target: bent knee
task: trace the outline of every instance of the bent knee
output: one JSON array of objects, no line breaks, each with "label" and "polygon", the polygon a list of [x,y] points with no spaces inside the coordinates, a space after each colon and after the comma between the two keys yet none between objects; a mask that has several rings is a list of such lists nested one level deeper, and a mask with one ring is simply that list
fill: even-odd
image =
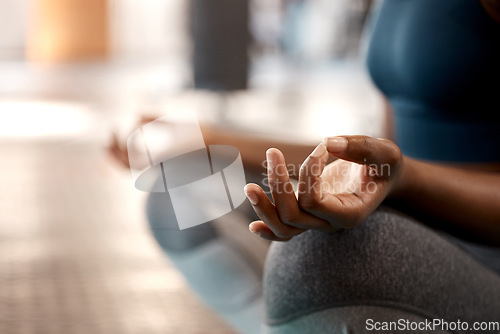
[{"label": "bent knee", "polygon": [[213,225],[209,223],[182,230],[179,228],[173,207],[168,193],[151,193],[148,198],[146,205],[146,213],[148,222],[153,235],[159,244],[166,253],[172,251],[176,252],[189,250],[197,247],[217,237],[217,233]]},{"label": "bent knee", "polygon": [[[282,319],[298,316],[312,310],[323,309],[329,307],[371,303],[378,304],[391,301],[406,303],[412,300],[414,292],[407,289],[407,285],[422,285],[417,282],[422,277],[416,273],[431,275],[437,258],[442,258],[442,242],[436,241],[441,238],[425,227],[397,213],[388,211],[377,211],[363,223],[357,227],[332,234],[326,234],[315,231],[308,231],[285,243],[274,243],[269,252],[265,270],[264,282],[268,319]],[[444,264],[440,261],[440,266],[453,266],[453,263]]]}]

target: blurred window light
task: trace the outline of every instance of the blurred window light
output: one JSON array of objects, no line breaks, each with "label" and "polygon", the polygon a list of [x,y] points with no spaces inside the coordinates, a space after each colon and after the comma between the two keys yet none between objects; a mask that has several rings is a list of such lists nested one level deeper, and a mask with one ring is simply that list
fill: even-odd
[{"label": "blurred window light", "polygon": [[92,115],[88,106],[83,104],[57,101],[29,100],[11,100],[0,100],[0,138],[21,139],[57,139],[75,137],[83,135],[91,129],[92,121]]}]

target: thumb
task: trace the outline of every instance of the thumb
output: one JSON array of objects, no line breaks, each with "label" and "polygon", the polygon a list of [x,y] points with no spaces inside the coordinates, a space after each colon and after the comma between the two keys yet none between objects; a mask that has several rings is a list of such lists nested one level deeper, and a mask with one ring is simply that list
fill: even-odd
[{"label": "thumb", "polygon": [[355,135],[357,136],[346,136],[328,137],[324,139],[324,142],[330,155],[345,160],[360,164],[379,167],[383,167],[383,165],[395,166],[399,164],[402,156],[399,147],[391,141],[386,139],[381,139],[365,136]]}]

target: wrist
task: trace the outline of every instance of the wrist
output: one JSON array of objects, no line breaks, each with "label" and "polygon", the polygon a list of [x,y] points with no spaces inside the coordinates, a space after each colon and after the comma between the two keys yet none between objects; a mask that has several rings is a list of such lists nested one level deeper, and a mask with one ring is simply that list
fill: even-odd
[{"label": "wrist", "polygon": [[394,181],[390,191],[389,192],[387,198],[390,199],[397,199],[403,197],[408,194],[411,187],[411,182],[414,178],[415,173],[413,172],[414,166],[415,161],[405,156],[403,156],[401,160],[400,165],[396,173]]},{"label": "wrist", "polygon": [[[211,124],[207,123],[201,123],[200,121],[200,129],[202,133],[203,139],[204,141],[207,146],[221,144],[220,140],[218,140],[217,135],[221,131],[217,129]],[[224,144],[226,143],[221,143]]]}]

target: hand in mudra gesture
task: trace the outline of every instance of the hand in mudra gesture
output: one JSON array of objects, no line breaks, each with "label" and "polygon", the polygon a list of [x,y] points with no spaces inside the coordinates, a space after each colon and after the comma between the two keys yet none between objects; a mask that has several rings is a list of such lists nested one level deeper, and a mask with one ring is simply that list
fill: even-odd
[{"label": "hand in mudra gesture", "polygon": [[[340,229],[354,227],[363,221],[376,209],[389,193],[398,187],[403,169],[403,160],[399,148],[389,140],[360,136],[329,137],[315,149],[302,164],[299,175],[298,190],[296,195],[290,182],[284,155],[278,149],[269,149],[266,154],[268,166],[268,178],[273,201],[269,200],[262,188],[255,184],[247,184],[245,191],[254,209],[261,219],[251,223],[250,230],[261,237],[269,240],[286,241],[308,229],[313,229],[325,232],[334,232]],[[339,159],[327,165],[329,154]]]}]

